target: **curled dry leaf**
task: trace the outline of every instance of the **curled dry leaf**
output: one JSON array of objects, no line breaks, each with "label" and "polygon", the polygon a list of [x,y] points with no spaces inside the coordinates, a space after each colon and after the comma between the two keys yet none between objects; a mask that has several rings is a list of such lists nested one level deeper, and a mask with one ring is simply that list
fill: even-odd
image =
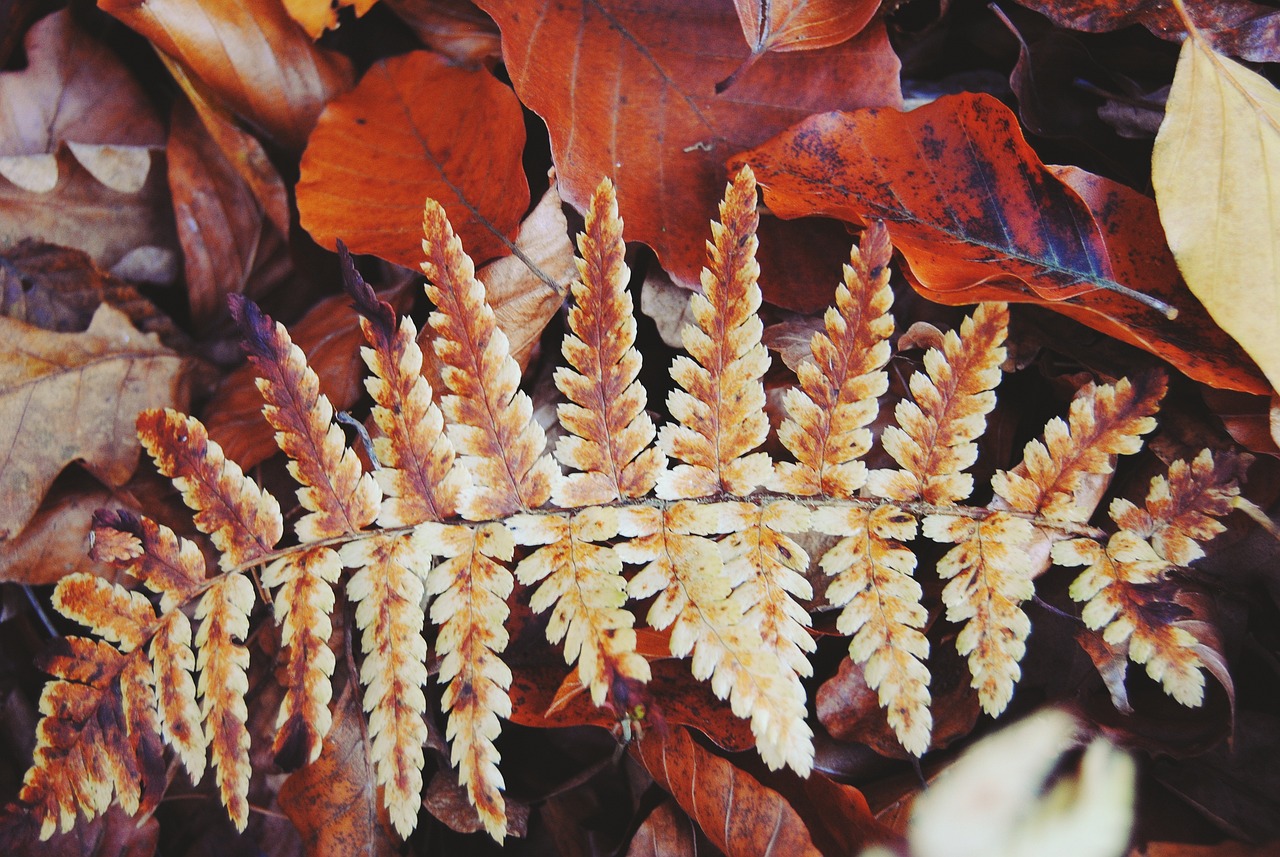
[{"label": "curled dry leaf", "polygon": [[[1159,354],[1198,381],[1257,392],[1264,384],[1244,354],[1214,330],[1172,271],[1150,216],[1150,201],[1123,186],[1070,172],[1066,185],[1025,143],[1012,112],[989,95],[967,94],[945,97],[908,113],[877,109],[814,116],[767,143],[732,159],[732,163],[752,163],[765,189],[765,202],[781,217],[824,215],[858,223],[875,217],[885,220],[896,248],[904,254],[913,286],[931,300],[958,305],[984,299],[1033,302],[1068,313],[1085,323]],[[1166,306],[1178,315],[1169,320]]]},{"label": "curled dry leaf", "polygon": [[58,473],[70,462],[80,460],[95,476],[108,485],[122,486],[134,472],[140,449],[134,433],[135,416],[146,407],[185,406],[185,393],[181,381],[185,360],[161,345],[154,334],[140,334],[122,312],[103,304],[84,333],[54,333],[0,317],[0,448],[6,451],[0,461],[0,494],[7,500],[0,508],[0,539],[12,538],[23,529]]},{"label": "curled dry leaf", "polygon": [[1205,37],[1194,29],[1184,42],[1152,160],[1152,175],[1162,226],[1188,285],[1217,321],[1255,359],[1273,385],[1280,385],[1280,354],[1274,325],[1280,309],[1276,283],[1280,281],[1280,185],[1266,179],[1280,171],[1280,92],[1265,77],[1215,52]]},{"label": "curled dry leaf", "polygon": [[[522,102],[546,120],[564,199],[584,212],[602,175],[613,179],[629,238],[649,243],[679,286],[697,290],[704,257],[705,223],[712,218],[726,178],[723,162],[729,154],[760,143],[814,111],[900,104],[899,65],[881,25],[875,23],[857,38],[826,49],[764,56],[726,92],[715,96],[713,87],[732,73],[750,53],[736,14],[720,0],[667,0],[641,8],[611,1],[585,5],[484,0],[480,4],[502,28],[504,61]],[[827,305],[832,274],[839,265],[827,232],[815,238],[812,228],[769,221],[762,228],[762,285],[770,302],[806,312]]]},{"label": "curled dry leaf", "polygon": [[99,181],[118,192],[138,192],[146,182],[151,163],[150,149],[164,146],[164,129],[150,101],[130,72],[108,48],[79,29],[65,8],[46,17],[31,28],[24,43],[29,65],[21,71],[0,72],[0,175],[22,188],[37,193],[51,192],[58,184],[59,167],[55,156],[60,144],[67,143],[74,157]]},{"label": "curled dry leaf", "polygon": [[0,552],[0,581],[37,586],[51,585],[70,574],[80,572],[90,573],[113,579],[114,575],[107,565],[90,558],[88,551],[93,512],[113,501],[113,493],[95,485],[87,477],[73,489],[55,499],[51,492],[49,499],[30,521],[20,535],[6,542],[4,550]]},{"label": "curled dry leaf", "polygon": [[864,28],[879,7],[879,0],[783,0],[777,3],[766,0],[735,0],[735,6],[744,35],[754,54],[770,51],[780,52],[814,50],[836,45],[852,37]]},{"label": "curled dry leaf", "polygon": [[428,48],[459,63],[479,63],[485,60],[501,58],[501,40],[497,27],[492,20],[468,0],[383,0]]},{"label": "curled dry leaf", "polygon": [[422,257],[421,228],[424,199],[439,200],[472,257],[483,262],[508,252],[508,238],[528,206],[529,196],[521,159],[525,136],[521,107],[513,92],[485,70],[453,67],[445,57],[424,51],[375,62],[354,91],[328,105],[304,153],[297,193],[302,224],[319,243],[332,248],[339,237],[356,253],[369,253],[415,270]]},{"label": "curled dry leaf", "polygon": [[335,29],[339,23],[339,9],[350,6],[357,17],[362,17],[378,0],[283,0],[284,6],[289,15],[303,28],[312,39],[317,39],[328,29]]},{"label": "curled dry leaf", "polygon": [[288,150],[300,151],[325,104],[352,85],[351,63],[344,57],[315,47],[285,10],[281,0],[267,0],[249,5],[221,3],[214,0],[101,0],[99,7],[148,39],[156,49],[176,62],[185,74],[198,81],[213,100]]}]

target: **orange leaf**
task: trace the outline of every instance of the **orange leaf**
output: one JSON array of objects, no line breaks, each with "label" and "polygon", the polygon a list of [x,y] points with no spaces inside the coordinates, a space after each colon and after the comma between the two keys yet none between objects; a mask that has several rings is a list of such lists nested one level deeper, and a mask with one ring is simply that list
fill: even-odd
[{"label": "orange leaf", "polygon": [[302,224],[319,243],[332,248],[339,237],[355,252],[376,255],[405,267],[416,268],[422,258],[420,226],[424,199],[432,198],[441,202],[471,255],[482,261],[507,253],[508,240],[529,204],[529,193],[521,158],[525,137],[521,108],[513,92],[485,70],[452,67],[445,58],[426,51],[375,62],[354,91],[334,101],[325,111],[304,153],[297,193]]},{"label": "orange leaf", "polygon": [[880,5],[878,0],[756,0],[735,0],[735,5],[744,35],[754,54],[770,51],[783,52],[812,50],[834,46],[852,37],[864,28]]},{"label": "orange leaf", "polygon": [[687,729],[679,727],[664,735],[650,733],[632,745],[632,752],[645,766],[658,784],[670,793],[718,848],[729,856],[770,854],[819,855],[804,822],[782,796],[726,760],[705,750],[692,739]]},{"label": "orange leaf", "polygon": [[356,16],[361,18],[378,0],[321,0],[283,0],[284,6],[292,18],[298,22],[312,39],[317,39],[328,29],[336,29],[339,24],[338,12],[341,7],[353,7]]},{"label": "orange leaf", "polygon": [[[1128,209],[1122,215],[1105,206],[1104,188],[1072,180],[1066,184],[1025,143],[1012,112],[990,96],[967,94],[945,98],[908,113],[875,109],[814,116],[762,146],[733,158],[730,164],[751,163],[756,170],[770,209],[782,217],[821,215],[859,222],[874,218],[885,219],[895,246],[905,255],[912,285],[932,300],[956,304],[993,300],[1041,303],[1115,336],[1132,324],[1137,330],[1122,337],[1171,361],[1196,379],[1258,392],[1264,385],[1241,350],[1220,333],[1211,336],[1210,356],[1194,354],[1212,323],[1179,283],[1160,235],[1153,202],[1144,218],[1135,194],[1105,188]],[[1168,309],[1177,310],[1178,319],[1167,319]]]},{"label": "orange leaf", "polygon": [[[566,3],[483,0],[480,4],[500,24],[505,64],[521,101],[546,120],[564,198],[584,212],[602,176],[610,177],[616,185],[620,210],[632,238],[649,244],[679,284],[696,290],[703,261],[705,228],[727,177],[722,163],[731,152],[762,142],[813,111],[900,104],[899,64],[880,25],[874,25],[856,39],[825,50],[763,56],[726,94],[713,95],[715,84],[731,74],[749,54],[736,14],[721,0],[669,0],[641,7],[618,2]],[[830,297],[829,277],[839,266],[826,232],[816,241],[812,229],[770,221],[761,235],[763,280],[770,302],[805,311],[825,306]]]},{"label": "orange leaf", "polygon": [[300,150],[326,102],[351,86],[351,66],[347,58],[315,47],[285,10],[280,0],[267,0],[252,4],[223,3],[212,0],[101,0],[98,6],[147,38],[157,50],[173,59],[219,103],[290,150]]}]

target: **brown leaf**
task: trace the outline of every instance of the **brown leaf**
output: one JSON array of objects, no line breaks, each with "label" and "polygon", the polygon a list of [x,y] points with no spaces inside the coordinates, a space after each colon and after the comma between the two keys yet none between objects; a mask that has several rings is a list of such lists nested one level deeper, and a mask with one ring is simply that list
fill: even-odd
[{"label": "brown leaf", "polygon": [[118,192],[137,192],[145,183],[152,162],[147,148],[163,146],[163,127],[145,93],[130,72],[108,48],[82,32],[73,22],[69,9],[45,17],[31,28],[24,43],[29,63],[24,71],[0,73],[0,174],[27,190],[44,193],[56,187],[59,173],[55,156],[61,143],[68,143],[75,158],[99,180]]},{"label": "brown leaf", "polygon": [[304,153],[297,193],[302,224],[320,244],[333,248],[340,237],[354,253],[370,253],[414,270],[422,260],[421,227],[424,201],[431,197],[444,206],[468,253],[481,262],[506,253],[508,239],[528,205],[529,197],[521,159],[525,136],[520,106],[512,91],[485,70],[452,67],[444,57],[424,51],[375,62],[352,93],[335,100],[325,111]]},{"label": "brown leaf", "polygon": [[476,63],[500,57],[501,42],[497,27],[489,17],[468,0],[383,0],[427,47],[460,63]]},{"label": "brown leaf", "polygon": [[[723,95],[713,91],[749,54],[736,13],[719,0],[669,0],[643,8],[619,3],[569,4],[484,0],[480,4],[502,28],[505,64],[522,102],[546,120],[564,199],[584,212],[601,177],[613,178],[630,238],[648,243],[679,285],[696,290],[704,258],[704,235],[727,176],[722,162],[734,152],[761,142],[814,111],[900,103],[898,64],[881,26],[873,25],[858,38],[824,50],[765,55]],[[826,233],[815,241],[810,230],[771,222],[761,235],[763,283],[767,300],[793,309],[810,310],[826,305],[838,266]],[[779,254],[794,251],[783,264]]]},{"label": "brown leaf", "polygon": [[179,240],[183,249],[188,300],[193,323],[202,326],[225,312],[227,294],[244,293],[257,300],[290,279],[294,273],[284,236],[267,217],[257,197],[201,121],[194,107],[181,101],[173,108],[167,152],[168,174]]},{"label": "brown leaf", "polygon": [[98,6],[141,34],[160,52],[172,58],[223,107],[269,135],[278,144],[294,152],[301,149],[326,102],[351,87],[351,63],[344,57],[315,47],[285,10],[280,0],[267,0],[249,5],[226,4],[212,0],[101,0]]},{"label": "brown leaf", "polygon": [[0,538],[8,539],[21,531],[58,473],[70,462],[78,459],[106,485],[119,486],[126,482],[136,466],[139,448],[132,426],[138,412],[147,407],[184,405],[186,395],[181,382],[185,360],[162,346],[153,334],[140,334],[118,310],[105,305],[98,309],[88,330],[82,333],[54,333],[0,317],[0,448],[7,450],[0,464]]},{"label": "brown leaf", "polygon": [[[1273,7],[1242,0],[1184,0],[1185,9],[1194,24],[1218,51],[1256,62],[1280,62],[1280,13]],[[1176,42],[1183,38],[1185,28],[1174,5],[1160,0],[1138,0],[1134,2],[1118,2],[1114,0],[1018,0],[1022,5],[1041,13],[1060,26],[1088,32],[1107,32],[1140,23],[1157,37]]]},{"label": "brown leaf", "polygon": [[115,573],[110,565],[92,560],[88,552],[93,512],[114,500],[112,493],[98,486],[90,488],[93,483],[87,477],[77,481],[83,490],[73,490],[54,498],[52,493],[21,533],[15,538],[5,543],[5,549],[0,552],[0,581],[33,585],[50,585],[72,573],[85,572],[113,579]]},{"label": "brown leaf", "polygon": [[336,29],[339,24],[339,9],[343,7],[352,7],[357,17],[363,16],[378,0],[283,0],[284,6],[289,14],[307,33],[313,39],[317,39],[328,29]]},{"label": "brown leaf", "polygon": [[782,52],[814,50],[834,46],[852,37],[863,29],[880,6],[880,0],[771,0],[735,0],[735,5],[744,36],[754,55],[770,51]]},{"label": "brown leaf", "polygon": [[737,855],[764,857],[771,855],[819,855],[808,830],[795,810],[776,792],[724,759],[709,752],[696,743],[685,728],[679,726],[665,735],[651,733],[632,745],[632,753],[644,764],[659,786],[668,791],[718,848],[730,857]]},{"label": "brown leaf", "polygon": [[[1114,183],[1063,181],[1024,142],[1012,112],[988,95],[967,94],[947,97],[905,114],[882,109],[814,116],[766,144],[732,159],[755,166],[771,210],[786,218],[817,214],[857,222],[873,217],[885,219],[895,246],[905,255],[912,284],[930,300],[958,304],[990,299],[1040,303],[1159,354],[1193,377],[1211,384],[1257,391],[1265,384],[1241,350],[1215,329],[1177,278],[1154,217],[1154,203]],[[1170,321],[1162,304],[1177,310],[1177,318]],[[1150,297],[1137,301],[1134,291]]]},{"label": "brown leaf", "polygon": [[627,857],[695,857],[699,854],[698,839],[701,833],[689,817],[670,797],[654,808],[637,829],[628,848]]},{"label": "brown leaf", "polygon": [[392,855],[398,852],[397,843],[379,801],[374,768],[369,759],[369,745],[356,682],[343,666],[338,673],[339,680],[345,682],[333,706],[334,720],[319,758],[289,776],[279,793],[279,804],[301,835],[306,853],[312,855],[340,855],[353,854]]},{"label": "brown leaf", "polygon": [[[477,811],[468,798],[466,788],[458,782],[457,772],[453,768],[441,767],[433,776],[423,797],[423,806],[433,816],[454,831],[465,834],[476,833],[484,828]],[[508,798],[506,803],[509,834],[517,839],[526,836],[530,809],[528,804]]]}]

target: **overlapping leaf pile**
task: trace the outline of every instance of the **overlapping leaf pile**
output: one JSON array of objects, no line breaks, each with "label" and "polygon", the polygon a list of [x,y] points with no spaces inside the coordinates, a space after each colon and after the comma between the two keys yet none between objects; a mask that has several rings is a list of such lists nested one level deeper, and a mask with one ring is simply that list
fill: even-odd
[{"label": "overlapping leaf pile", "polygon": [[347,259],[347,289],[361,317],[377,437],[371,471],[351,448],[299,347],[249,300],[233,303],[279,445],[288,456],[303,514],[287,546],[279,503],[224,456],[198,421],[170,410],[145,411],[138,432],[160,471],[173,479],[220,558],[212,575],[196,545],[146,517],[106,509],[95,516],[95,555],[130,572],[160,600],[78,573],[59,582],[53,604],[95,634],[68,640],[43,663],[56,678],[43,693],[36,759],[19,796],[46,837],[118,802],[130,813],[152,809],[163,792],[163,738],[197,781],[210,759],[229,815],[243,829],[250,773],[245,698],[254,571],[272,598],[286,656],[274,759],[288,770],[318,759],[331,724],[332,620],[339,585],[355,608],[372,760],[393,825],[403,836],[414,830],[421,801],[428,666],[423,603],[428,600],[452,759],[486,829],[500,841],[508,829],[495,739],[511,711],[506,602],[517,581],[534,589],[531,603],[595,704],[622,707],[650,677],[627,602],[645,602],[649,628],[670,631],[670,650],[749,723],[763,762],[808,775],[815,759],[803,679],[811,673],[809,555],[791,536],[820,531],[838,539],[817,561],[832,580],[826,596],[841,612],[837,623],[904,748],[919,756],[931,746],[929,647],[914,545],[918,535],[949,546],[935,568],[983,709],[998,716],[1013,696],[1031,625],[1022,608],[1049,561],[1086,567],[1071,588],[1087,623],[1188,706],[1205,695],[1198,639],[1178,618],[1175,570],[1199,558],[1238,490],[1239,458],[1206,452],[1154,479],[1144,507],[1116,499],[1110,511],[1119,529],[1105,541],[1090,527],[1086,483],[1106,483],[1118,456],[1135,453],[1152,427],[1166,384],[1156,373],[1079,389],[1065,419],[1052,419],[1015,469],[995,473],[987,506],[964,506],[975,490],[972,466],[1000,385],[1008,316],[1005,304],[983,304],[928,352],[879,443],[897,467],[870,470],[861,460],[871,448],[893,335],[887,230],[877,222],[864,233],[791,390],[777,438],[793,460],[777,460],[759,449],[770,437],[762,378],[771,363],[761,338],[755,179],[745,167],[728,186],[683,339],[687,353],[672,363],[671,422],[657,429],[647,414],[619,215],[611,183],[602,182],[590,203],[557,385],[568,401],[558,409],[563,434],[552,455],[473,265],[437,202],[427,201],[423,244],[435,350],[447,388],[438,398],[424,378],[415,325],[375,297]]}]

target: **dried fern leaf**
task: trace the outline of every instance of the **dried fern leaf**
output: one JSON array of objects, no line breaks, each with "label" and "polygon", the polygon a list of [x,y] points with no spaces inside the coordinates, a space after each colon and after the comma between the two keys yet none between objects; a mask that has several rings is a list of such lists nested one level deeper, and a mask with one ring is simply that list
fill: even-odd
[{"label": "dried fern leaf", "polygon": [[1172,588],[1165,578],[1170,564],[1156,553],[1149,541],[1130,531],[1122,530],[1111,536],[1105,548],[1092,539],[1083,538],[1057,542],[1052,549],[1053,561],[1063,566],[1087,566],[1068,591],[1074,600],[1087,602],[1081,617],[1089,628],[1103,631],[1103,639],[1112,646],[1124,649],[1135,663],[1144,664],[1149,675],[1162,684],[1165,691],[1187,707],[1202,705],[1204,690],[1203,663],[1195,650],[1198,642],[1190,632],[1171,623],[1179,615],[1172,600]]},{"label": "dried fern leaf", "polygon": [[1166,388],[1165,377],[1152,372],[1138,377],[1135,382],[1123,377],[1113,385],[1088,385],[1079,391],[1071,404],[1067,422],[1054,417],[1045,427],[1044,441],[1034,440],[1025,445],[1023,461],[1012,471],[998,471],[991,480],[996,496],[1010,509],[1059,521],[1084,522],[1093,514],[1093,503],[1082,507],[1075,502],[1076,495],[1086,480],[1095,477],[1108,477],[1113,469],[1116,455],[1136,453],[1141,447],[1143,436],[1156,426],[1155,415]]},{"label": "dried fern leaf", "polygon": [[428,280],[426,292],[437,308],[428,321],[438,334],[433,346],[444,367],[442,375],[452,394],[442,401],[452,440],[475,482],[463,497],[459,511],[468,520],[489,520],[536,508],[547,502],[558,473],[553,458],[545,453],[546,435],[532,417],[532,401],[519,388],[520,368],[509,352],[509,342],[486,301],[484,285],[475,279],[473,262],[464,251],[440,204],[428,199],[424,211],[424,249],[426,260],[421,267]]},{"label": "dried fern leaf", "polygon": [[660,475],[656,493],[663,499],[701,498],[722,492],[743,497],[772,478],[772,461],[766,452],[747,454],[766,440],[769,429],[762,378],[771,362],[761,339],[763,326],[757,314],[762,298],[758,283],[756,185],[752,171],[745,165],[729,184],[720,207],[720,222],[711,222],[713,239],[708,245],[708,266],[701,272],[703,293],[690,296],[690,312],[697,326],[686,324],[681,335],[688,355],[675,358],[670,373],[681,388],[668,395],[668,409],[680,425],[666,424],[659,433],[659,446],[670,457],[685,462]]},{"label": "dried fern leaf", "polygon": [[159,804],[167,783],[157,710],[156,683],[151,661],[140,654],[127,660],[120,676],[120,689],[125,726],[124,734],[117,734],[112,754],[117,763],[116,788],[119,804],[131,816],[149,816]]},{"label": "dried fern leaf", "polygon": [[630,581],[628,591],[633,599],[656,595],[646,620],[655,631],[671,627],[670,649],[675,657],[692,656],[692,673],[700,680],[709,680],[714,693],[721,699],[728,699],[736,716],[749,718],[761,757],[772,770],[787,765],[805,777],[813,765],[812,732],[805,721],[806,697],[793,672],[787,670],[775,651],[764,650],[759,629],[744,618],[740,602],[730,598],[731,587],[717,544],[704,536],[718,530],[720,510],[713,504],[679,502],[667,508],[635,507],[620,516],[620,532],[629,538],[616,548],[625,561],[645,565]]},{"label": "dried fern leaf", "polygon": [[629,277],[614,186],[607,178],[595,190],[585,222],[585,232],[577,236],[581,259],[577,260],[579,279],[570,286],[576,303],[568,314],[570,333],[564,337],[563,352],[572,369],[563,366],[555,371],[556,386],[571,402],[558,407],[558,418],[568,434],[557,443],[556,456],[560,462],[581,472],[565,476],[553,489],[552,500],[562,508],[587,506],[646,496],[666,464],[662,452],[651,444],[657,432],[646,412],[646,392],[637,379],[642,360],[635,346],[636,328],[631,297],[626,289]]},{"label": "dried fern leaf", "polygon": [[111,562],[142,582],[149,589],[162,595],[160,610],[166,614],[185,602],[204,581],[206,570],[204,556],[193,542],[179,537],[169,528],[125,510],[110,510],[100,509],[93,514],[91,557],[101,562]]},{"label": "dried fern leaf", "polygon": [[425,524],[417,528],[436,554],[449,557],[428,572],[427,592],[435,598],[431,608],[431,620],[439,626],[435,647],[442,659],[438,681],[447,684],[441,706],[449,715],[446,736],[451,744],[451,760],[488,833],[501,843],[507,828],[505,804],[501,794],[504,783],[497,766],[499,755],[494,742],[500,731],[499,718],[510,717],[511,703],[508,694],[512,675],[500,657],[509,640],[504,624],[509,612],[506,602],[515,582],[504,563],[512,559],[515,543],[509,530],[495,523],[474,527]]},{"label": "dried fern leaf", "polygon": [[378,298],[356,270],[346,247],[339,242],[345,287],[361,317],[360,325],[370,347],[361,349],[361,355],[373,375],[364,382],[375,403],[371,416],[383,435],[372,440],[380,468],[373,474],[384,495],[378,520],[379,526],[392,527],[449,519],[456,514],[460,495],[470,484],[468,473],[455,458],[454,448],[445,433],[443,415],[434,401],[431,387],[422,375],[423,354],[416,340],[417,330],[410,318],[402,318],[397,326],[393,307]]},{"label": "dried fern leaf", "polygon": [[868,426],[878,413],[878,399],[888,390],[888,375],[883,369],[890,355],[889,338],[895,325],[888,311],[892,303],[888,265],[892,249],[884,223],[877,221],[864,231],[860,248],[852,248],[850,263],[844,267],[844,281],[836,290],[835,305],[827,310],[824,319],[825,332],[814,333],[811,342],[812,360],[802,363],[797,370],[800,387],[787,390],[784,401],[788,416],[779,429],[778,437],[797,461],[779,463],[773,487],[779,491],[804,496],[820,495],[836,498],[851,498],[866,483],[867,469],[859,460],[869,449],[873,440]]},{"label": "dried fern leaf", "polygon": [[917,560],[915,554],[902,544],[915,538],[917,523],[915,517],[891,504],[870,509],[856,506],[818,507],[813,516],[814,529],[844,538],[825,553],[820,562],[825,572],[834,577],[827,589],[827,598],[834,606],[844,607],[837,621],[837,630],[852,637],[850,654],[855,663],[864,664],[864,678],[870,688],[878,691],[879,704],[887,710],[887,721],[906,750],[918,756],[928,750],[932,728],[929,687],[930,675],[925,663],[930,646],[923,632],[928,616],[921,603],[922,589],[912,575]]},{"label": "dried fern leaf", "polygon": [[1029,521],[998,511],[980,520],[944,515],[929,515],[922,523],[922,534],[937,541],[957,544],[937,563],[938,574],[949,582],[942,592],[948,621],[965,623],[957,639],[957,651],[968,658],[972,681],[984,711],[994,717],[1004,711],[1012,697],[1014,686],[1021,676],[1019,662],[1026,651],[1025,641],[1031,630],[1030,621],[1019,605],[1033,596],[1032,563],[1024,546],[1036,536],[1036,529]]},{"label": "dried fern leaf", "polygon": [[117,643],[121,652],[128,654],[148,639],[156,619],[155,611],[145,596],[87,573],[76,573],[63,578],[55,588],[51,604],[63,615],[89,627],[95,635],[107,641]]},{"label": "dried fern leaf", "polygon": [[279,714],[273,748],[274,760],[283,770],[292,770],[315,761],[319,756],[332,720],[328,706],[332,695],[331,678],[335,665],[335,656],[329,646],[332,625],[329,617],[335,604],[333,587],[342,573],[342,563],[333,548],[320,546],[285,555],[268,566],[261,579],[264,585],[278,590],[274,601],[276,620],[282,627],[281,642],[289,650],[284,682],[286,692]]},{"label": "dried fern leaf", "polygon": [[249,653],[243,644],[248,633],[250,612],[255,600],[253,586],[243,574],[230,574],[217,579],[200,600],[194,617],[201,623],[196,634],[198,681],[197,685],[212,763],[217,769],[216,777],[221,799],[237,830],[244,831],[248,820],[248,790],[251,770],[249,758],[250,738],[246,727]]},{"label": "dried fern leaf", "polygon": [[297,491],[300,503],[308,512],[294,526],[300,541],[307,542],[360,531],[376,518],[380,499],[378,486],[371,475],[364,473],[356,453],[346,445],[343,431],[334,421],[334,411],[327,397],[319,391],[319,379],[308,365],[301,349],[294,345],[283,325],[273,322],[251,301],[232,295],[231,310],[243,330],[246,349],[260,376],[255,381],[266,403],[262,413],[276,430],[277,445],[290,457],[289,472],[303,487]]},{"label": "dried fern leaf", "polygon": [[1146,519],[1140,523],[1126,514],[1123,524],[1118,516],[1117,523],[1150,539],[1157,552],[1174,565],[1185,566],[1205,555],[1201,543],[1210,540],[1226,529],[1217,519],[1230,513],[1234,499],[1239,495],[1239,481],[1250,461],[1249,457],[1222,453],[1215,455],[1205,448],[1193,461],[1176,460],[1170,464],[1167,476],[1154,476],[1146,501]]},{"label": "dried fern leaf", "polygon": [[796,601],[813,599],[812,586],[803,575],[809,565],[809,556],[799,544],[784,534],[806,532],[810,529],[810,510],[793,501],[781,500],[762,504],[739,502],[717,504],[720,516],[719,529],[729,534],[718,543],[725,572],[734,589],[730,597],[737,602],[746,622],[758,627],[766,650],[774,652],[797,677],[813,674],[807,654],[816,650],[816,645],[808,630],[811,622],[808,612]]},{"label": "dried fern leaf", "polygon": [[904,400],[895,407],[897,425],[886,428],[881,439],[884,449],[900,464],[901,470],[873,470],[868,479],[870,491],[877,496],[902,501],[922,500],[935,505],[955,504],[973,493],[973,477],[963,472],[976,461],[978,448],[974,442],[986,429],[986,417],[996,403],[994,389],[1000,381],[1008,319],[1006,303],[984,303],[962,322],[960,333],[947,331],[941,349],[929,348],[924,357],[925,373],[914,373],[909,383],[914,402]]},{"label": "dried fern leaf", "polygon": [[149,653],[153,664],[157,689],[160,734],[176,751],[189,773],[193,783],[199,783],[206,769],[207,741],[201,725],[202,717],[196,697],[196,689],[192,674],[195,664],[195,656],[192,650],[192,628],[187,616],[178,609],[168,614],[152,640]]},{"label": "dried fern leaf", "polygon": [[169,409],[140,412],[137,421],[138,436],[163,475],[171,478],[182,493],[184,502],[196,513],[193,520],[198,529],[208,534],[220,553],[221,566],[225,571],[241,566],[270,552],[283,534],[283,521],[277,500],[245,476],[237,464],[226,459],[220,446],[209,438],[205,427],[197,420]]},{"label": "dried fern leaf", "polygon": [[615,679],[644,683],[651,677],[648,662],[636,652],[634,617],[625,607],[627,582],[622,574],[622,560],[613,548],[598,543],[610,540],[618,533],[618,509],[595,507],[570,515],[519,515],[506,521],[519,545],[544,545],[520,562],[515,572],[518,581],[527,586],[543,581],[531,598],[530,607],[537,614],[554,606],[546,635],[553,644],[564,640],[565,661],[571,665],[577,662],[580,684],[589,689],[594,703],[602,706]]}]

